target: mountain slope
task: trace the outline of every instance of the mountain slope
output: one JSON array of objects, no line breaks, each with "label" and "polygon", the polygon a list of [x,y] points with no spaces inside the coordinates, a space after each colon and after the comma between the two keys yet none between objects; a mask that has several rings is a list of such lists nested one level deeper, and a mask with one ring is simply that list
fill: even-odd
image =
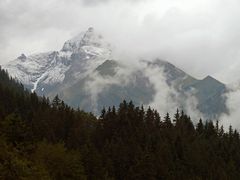
[{"label": "mountain slope", "polygon": [[184,102],[190,96],[196,97],[197,102],[197,109],[208,119],[217,119],[223,113],[227,113],[228,111],[226,104],[226,99],[223,95],[227,90],[226,86],[222,83],[210,76],[208,76],[201,80],[196,79],[170,63],[165,61],[160,60],[156,60],[152,62],[148,62],[148,66],[157,66],[164,69],[164,72],[166,77],[166,81],[169,85],[174,87],[179,93],[183,98],[180,98],[179,104],[183,105],[183,110],[184,108]]},{"label": "mountain slope", "polygon": [[226,100],[224,96],[223,98],[223,95],[227,90],[225,85],[213,78],[209,76],[208,76],[202,80],[200,80],[196,83],[192,84],[190,87],[194,88],[197,90],[194,94],[197,98],[199,103],[198,105],[198,109],[202,112],[209,115],[208,117],[211,118],[218,118],[218,115],[222,113],[226,113],[227,112],[227,108],[225,104]]},{"label": "mountain slope", "polygon": [[83,109],[87,111],[92,111],[98,114],[101,110],[103,106],[110,106],[117,105],[124,99],[131,100],[138,105],[142,104],[148,105],[155,100],[157,93],[166,87],[156,88],[156,82],[152,81],[150,76],[146,71],[158,71],[156,79],[164,81],[163,85],[172,90],[170,96],[175,97],[170,99],[176,102],[176,106],[184,109],[186,105],[186,99],[193,97],[196,98],[197,103],[196,108],[207,118],[218,118],[221,113],[228,112],[225,104],[225,100],[222,96],[226,90],[225,85],[209,76],[202,80],[199,80],[189,75],[169,62],[158,59],[151,61],[145,60],[141,61],[141,68],[132,68],[117,61],[111,56],[112,52],[111,47],[108,43],[104,41],[103,37],[95,32],[93,28],[89,28],[88,30],[65,42],[62,49],[58,51],[36,54],[26,57],[24,54],[2,67],[8,70],[9,74],[19,80],[29,89],[36,92],[39,95],[43,95],[53,97],[57,94],[70,105]]}]

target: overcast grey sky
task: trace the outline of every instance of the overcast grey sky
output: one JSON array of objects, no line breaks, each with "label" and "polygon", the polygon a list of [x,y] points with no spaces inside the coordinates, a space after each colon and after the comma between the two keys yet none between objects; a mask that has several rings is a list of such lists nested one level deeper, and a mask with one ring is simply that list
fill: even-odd
[{"label": "overcast grey sky", "polygon": [[29,54],[53,50],[59,50],[65,41],[75,35],[91,26],[101,33],[109,41],[114,45],[123,56],[127,54],[132,56],[141,57],[158,57],[169,61],[173,63],[195,77],[202,78],[209,74],[226,83],[229,83],[240,80],[240,0],[49,0],[45,1],[33,0],[0,0],[0,65],[18,57],[22,53]]}]

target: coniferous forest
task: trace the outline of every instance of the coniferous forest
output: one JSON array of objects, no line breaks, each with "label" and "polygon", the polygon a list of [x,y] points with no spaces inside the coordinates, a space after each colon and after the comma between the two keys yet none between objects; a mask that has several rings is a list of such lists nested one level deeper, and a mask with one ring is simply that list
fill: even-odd
[{"label": "coniferous forest", "polygon": [[239,133],[230,126],[227,132],[216,123],[200,120],[195,126],[192,122],[190,117],[179,110],[173,115],[166,114],[160,117],[159,113],[152,108],[135,107],[133,103],[124,101],[117,107],[111,107],[104,109],[99,117],[95,117],[93,114],[73,109],[67,105],[56,96],[52,101],[45,97],[39,97],[35,94],[25,90],[23,86],[10,77],[4,70],[0,69],[0,179],[8,180],[29,179],[44,179],[63,180],[67,179],[88,180],[161,180],[167,179],[178,180],[203,180],[207,179],[214,180],[240,179],[240,144]]}]

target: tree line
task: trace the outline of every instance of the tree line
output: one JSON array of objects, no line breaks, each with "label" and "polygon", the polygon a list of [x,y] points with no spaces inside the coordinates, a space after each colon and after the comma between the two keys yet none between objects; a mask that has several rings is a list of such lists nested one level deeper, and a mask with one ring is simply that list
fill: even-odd
[{"label": "tree line", "polygon": [[216,122],[199,120],[197,124],[193,124],[191,118],[182,111],[177,110],[172,119],[168,113],[162,118],[157,111],[151,108],[137,107],[131,102],[124,101],[117,107],[104,108],[99,118],[82,110],[71,108],[56,96],[52,101],[45,97],[39,97],[34,93],[30,93],[18,82],[9,76],[7,72],[0,68],[0,179],[54,179],[110,180],[154,180],[177,179],[181,180],[222,179],[240,179],[240,144],[239,133],[230,126],[228,131],[224,131],[223,127]]}]

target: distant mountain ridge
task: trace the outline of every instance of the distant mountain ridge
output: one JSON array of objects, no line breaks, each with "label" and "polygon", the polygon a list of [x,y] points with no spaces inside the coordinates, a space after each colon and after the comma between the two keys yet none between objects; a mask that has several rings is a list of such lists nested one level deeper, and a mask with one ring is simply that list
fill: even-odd
[{"label": "distant mountain ridge", "polygon": [[36,92],[39,95],[43,95],[53,97],[57,94],[70,105],[89,111],[93,111],[98,114],[104,106],[118,105],[123,99],[132,100],[135,104],[139,105],[143,104],[147,105],[153,101],[156,93],[156,89],[148,76],[145,72],[146,69],[150,70],[154,68],[158,68],[162,70],[164,75],[167,86],[173,87],[180,97],[175,100],[184,108],[185,104],[184,100],[188,95],[193,96],[197,99],[198,103],[197,108],[207,118],[218,118],[223,113],[227,112],[225,101],[223,95],[227,89],[224,84],[209,76],[201,80],[199,80],[189,75],[169,62],[157,59],[153,61],[146,60],[142,61],[143,69],[130,70],[127,66],[120,63],[112,57],[111,45],[104,41],[103,37],[95,32],[94,28],[89,28],[88,30],[69,40],[64,43],[63,47],[60,51],[56,51],[36,54],[28,56],[23,54],[16,59],[3,66],[8,71],[11,76],[16,78],[21,82],[29,89]]}]

